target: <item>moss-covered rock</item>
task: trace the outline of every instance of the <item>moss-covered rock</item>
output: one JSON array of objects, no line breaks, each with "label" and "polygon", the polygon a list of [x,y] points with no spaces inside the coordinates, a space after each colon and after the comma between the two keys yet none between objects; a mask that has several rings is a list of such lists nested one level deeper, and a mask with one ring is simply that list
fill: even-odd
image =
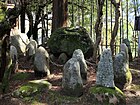
[{"label": "moss-covered rock", "polygon": [[124,73],[122,72],[121,74],[121,72],[116,75],[115,74],[115,78],[114,81],[116,86],[122,90],[123,89],[130,85],[132,82],[132,75],[128,66],[125,68],[125,72]]},{"label": "moss-covered rock", "polygon": [[31,96],[41,92],[47,89],[50,89],[52,85],[50,85],[52,84],[44,80],[33,80],[35,81],[30,81],[26,84],[22,86],[13,93],[13,94],[15,97],[19,97],[23,98]]},{"label": "moss-covered rock", "polygon": [[91,103],[92,101],[94,105],[125,105],[126,103],[125,99],[125,95],[123,93],[120,89],[116,87],[114,88],[110,88],[99,86],[94,86],[90,88],[89,91],[89,97],[88,99]]},{"label": "moss-covered rock", "polygon": [[63,28],[60,28],[55,31],[50,37],[49,41],[48,42],[49,47],[51,51],[54,55],[59,56],[59,54],[64,53],[65,53],[69,56],[72,56],[73,52],[77,49],[81,49],[83,52],[86,58],[92,56],[93,48],[93,43],[87,32],[85,28],[82,27],[78,28],[74,28],[67,27]]},{"label": "moss-covered rock", "polygon": [[125,89],[124,88],[132,83],[132,75],[129,68],[129,61],[128,48],[125,43],[122,43],[120,46],[120,51],[119,53],[115,55],[114,62],[114,66],[113,64],[114,70],[114,81],[116,86],[121,89]]}]

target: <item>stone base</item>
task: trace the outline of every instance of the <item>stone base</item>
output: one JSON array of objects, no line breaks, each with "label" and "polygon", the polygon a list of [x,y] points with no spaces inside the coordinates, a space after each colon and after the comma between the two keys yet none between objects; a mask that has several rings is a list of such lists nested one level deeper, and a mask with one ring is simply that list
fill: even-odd
[{"label": "stone base", "polygon": [[118,90],[120,89],[116,87],[113,89],[114,88],[110,88],[99,86],[94,86],[93,88],[92,86],[89,90],[89,94],[87,98],[89,99],[87,100],[93,103],[93,105],[126,105],[126,102],[125,97],[122,91],[120,90]]},{"label": "stone base", "polygon": [[67,86],[63,87],[62,91],[64,95],[72,96],[77,97],[81,97],[79,96],[83,95],[83,86],[81,85],[77,85],[77,87],[76,85],[74,89],[73,89]]}]

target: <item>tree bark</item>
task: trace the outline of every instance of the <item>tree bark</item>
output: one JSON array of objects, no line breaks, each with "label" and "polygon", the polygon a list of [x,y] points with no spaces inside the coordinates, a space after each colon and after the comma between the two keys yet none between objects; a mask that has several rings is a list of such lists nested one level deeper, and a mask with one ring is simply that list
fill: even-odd
[{"label": "tree bark", "polygon": [[20,17],[21,25],[20,23],[21,27],[21,33],[25,33],[25,15],[26,5],[25,1],[20,2],[22,3],[21,6],[21,19]]},{"label": "tree bark", "polygon": [[[6,53],[9,53],[9,50],[10,48],[9,48],[9,42],[11,42],[9,41],[9,35],[11,34],[9,33],[9,35],[6,35],[6,34],[4,36],[2,40],[2,51],[1,51],[1,70],[0,70],[0,82],[2,82],[3,77],[7,66],[7,60],[6,59],[7,59],[7,56]],[[9,31],[10,32],[10,31]]]},{"label": "tree bark", "polygon": [[68,0],[53,0],[53,12],[52,27],[52,32],[53,32],[58,28],[62,27],[66,27],[67,26],[67,22],[68,14],[67,12],[68,8],[67,10],[68,6]]},{"label": "tree bark", "polygon": [[95,29],[96,36],[96,40],[94,46],[93,56],[93,60],[96,61],[97,59],[97,53],[99,45],[101,41],[102,30],[103,22],[102,21],[103,11],[104,1],[106,0],[98,0],[97,2],[98,6],[96,7],[98,7],[97,12],[97,18],[94,29]]},{"label": "tree bark", "polygon": [[39,19],[41,16],[41,12],[43,7],[40,5],[38,10],[36,14],[35,22],[33,28],[33,39],[37,41],[38,43],[38,24],[40,23],[40,19]]},{"label": "tree bark", "polygon": [[120,20],[119,22],[120,14],[120,9],[119,11],[120,5],[120,0],[119,1],[117,4],[116,0],[111,0],[111,3],[114,5],[115,9],[115,23],[111,36],[110,47],[112,52],[112,56],[114,56],[114,47],[115,39],[117,35],[119,26],[119,24]]},{"label": "tree bark", "polygon": [[28,9],[26,9],[26,13],[28,17],[29,21],[29,31],[27,33],[28,38],[30,39],[31,36],[33,32],[32,33],[33,27],[33,17],[31,13]]}]

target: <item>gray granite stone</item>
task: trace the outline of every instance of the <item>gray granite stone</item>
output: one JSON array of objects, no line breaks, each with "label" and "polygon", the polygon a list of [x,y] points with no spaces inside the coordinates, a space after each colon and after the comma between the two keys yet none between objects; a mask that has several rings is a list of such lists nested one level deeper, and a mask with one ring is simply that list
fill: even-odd
[{"label": "gray granite stone", "polygon": [[114,72],[114,79],[115,85],[121,89],[122,89],[124,88],[126,84],[130,84],[132,81],[132,77],[131,73],[129,69],[129,62],[128,49],[127,47],[123,42],[120,46],[120,52],[115,56],[114,61],[114,66],[113,64]]},{"label": "gray granite stone", "polygon": [[70,58],[72,59],[68,60],[64,66],[63,71],[62,86],[64,94],[72,96],[79,96],[83,94],[83,84],[82,79],[80,73],[80,66],[79,61],[75,58]]},{"label": "gray granite stone", "polygon": [[49,58],[50,60],[48,52],[46,51],[44,47],[40,46],[36,51],[34,58],[34,70],[36,75],[39,76],[46,76],[50,75],[49,64]]},{"label": "gray granite stone", "polygon": [[81,49],[78,49],[74,51],[72,58],[76,58],[79,62],[80,66],[80,73],[83,80],[87,80],[87,66],[86,62],[84,58],[84,55]]},{"label": "gray granite stone", "polygon": [[102,54],[99,62],[98,65],[96,77],[96,85],[98,85],[106,87],[110,87],[114,88],[115,87],[114,82],[114,77],[113,68],[113,64],[111,50],[109,49],[105,49]]}]

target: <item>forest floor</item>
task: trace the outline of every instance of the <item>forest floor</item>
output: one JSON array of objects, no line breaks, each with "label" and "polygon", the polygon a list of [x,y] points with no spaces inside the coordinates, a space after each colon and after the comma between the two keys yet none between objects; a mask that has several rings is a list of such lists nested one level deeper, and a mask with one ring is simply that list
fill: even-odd
[{"label": "forest floor", "polygon": [[[93,105],[86,98],[88,91],[88,90],[91,86],[95,84],[96,78],[96,70],[95,72],[96,66],[90,65],[88,65],[88,79],[85,85],[84,86],[84,94],[80,97],[74,98],[76,97],[69,97],[65,98],[66,96],[62,94],[61,89],[62,71],[62,67],[57,67],[53,65],[50,65],[51,69],[52,72],[50,77],[48,78],[36,78],[34,75],[32,62],[26,61],[28,60],[24,57],[21,57],[19,60],[19,64],[18,68],[19,68],[16,72],[16,73],[11,76],[10,82],[10,86],[8,92],[4,94],[0,93],[0,105]],[[18,88],[22,85],[26,83],[31,80],[36,80],[38,79],[45,79],[51,83],[52,84],[52,88],[48,91],[44,91],[41,95],[34,97],[25,99],[21,98],[13,97],[12,93]],[[131,87],[126,88],[123,92],[125,93],[126,97],[126,105],[140,105],[140,59],[136,58],[132,61],[134,62],[130,62],[130,68],[132,73],[133,79]],[[29,75],[28,78],[27,78],[16,80],[13,79],[15,74],[16,74],[19,73],[26,73]],[[132,87],[135,87],[135,89],[130,88]]]}]

